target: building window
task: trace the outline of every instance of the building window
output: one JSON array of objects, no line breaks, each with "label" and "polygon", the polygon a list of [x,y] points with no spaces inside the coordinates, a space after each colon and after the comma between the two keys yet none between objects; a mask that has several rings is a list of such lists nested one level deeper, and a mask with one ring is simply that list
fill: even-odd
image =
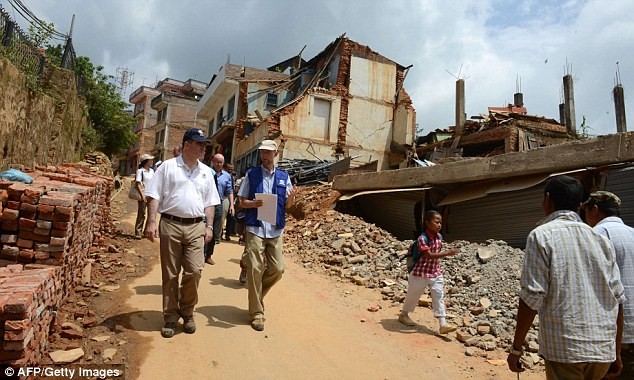
[{"label": "building window", "polygon": [[162,121],[166,120],[167,111],[167,107],[158,111],[157,116],[157,123],[161,122]]},{"label": "building window", "polygon": [[223,114],[223,107],[221,107],[218,112],[216,116],[216,127],[215,131],[217,131],[221,128],[224,121]]},{"label": "building window", "polygon": [[208,137],[212,136],[214,132],[214,119],[211,119],[208,124],[208,128],[207,131]]},{"label": "building window", "polygon": [[235,106],[235,96],[236,95],[232,96],[228,102],[227,109],[227,120],[229,121],[233,119]]},{"label": "building window", "polygon": [[278,103],[278,95],[275,93],[267,93],[266,102],[266,106],[269,107],[273,107],[273,108],[277,107]]}]

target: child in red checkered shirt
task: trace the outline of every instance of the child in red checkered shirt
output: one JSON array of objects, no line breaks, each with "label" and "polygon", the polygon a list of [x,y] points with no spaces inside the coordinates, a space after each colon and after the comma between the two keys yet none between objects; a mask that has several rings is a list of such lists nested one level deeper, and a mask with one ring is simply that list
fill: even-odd
[{"label": "child in red checkered shirt", "polygon": [[417,324],[407,315],[414,311],[422,294],[429,285],[431,290],[432,305],[435,317],[439,320],[439,334],[446,334],[456,330],[457,326],[446,323],[446,310],[444,300],[444,283],[443,272],[440,267],[440,258],[457,255],[458,250],[454,248],[442,251],[442,237],[440,233],[442,225],[442,216],[436,211],[426,211],[423,221],[424,234],[419,235],[417,244],[419,252],[423,254],[409,274],[407,294],[404,303],[403,309],[398,318],[400,322],[408,326],[413,326]]}]

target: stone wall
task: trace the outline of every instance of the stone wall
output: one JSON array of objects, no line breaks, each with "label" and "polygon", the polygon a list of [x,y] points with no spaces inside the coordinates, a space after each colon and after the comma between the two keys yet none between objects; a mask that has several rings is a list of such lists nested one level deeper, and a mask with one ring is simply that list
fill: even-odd
[{"label": "stone wall", "polygon": [[30,89],[26,77],[2,55],[0,57],[0,170],[6,169],[9,164],[22,164],[30,168],[36,165],[56,165],[66,162],[75,162],[80,160],[82,144],[81,135],[82,130],[90,125],[84,101],[77,93],[74,75],[71,71],[47,65],[42,83],[42,89]]}]

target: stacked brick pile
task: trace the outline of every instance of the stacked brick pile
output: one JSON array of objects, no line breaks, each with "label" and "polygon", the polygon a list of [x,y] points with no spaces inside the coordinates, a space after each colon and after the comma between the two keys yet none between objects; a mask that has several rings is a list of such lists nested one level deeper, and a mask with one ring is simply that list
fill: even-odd
[{"label": "stacked brick pile", "polygon": [[42,356],[47,347],[50,327],[55,317],[54,308],[61,297],[61,285],[59,279],[61,268],[32,264],[25,265],[15,264],[0,268],[0,364],[7,364],[17,367],[21,367],[29,364],[42,363]]},{"label": "stacked brick pile", "polygon": [[0,353],[0,364],[18,365],[39,363],[42,353],[46,350],[49,328],[53,315],[53,307],[61,304],[80,281],[92,245],[97,245],[104,242],[105,236],[111,229],[110,202],[113,186],[112,178],[95,175],[86,170],[71,166],[56,167],[37,167],[36,171],[27,173],[35,180],[31,185],[0,180]]}]

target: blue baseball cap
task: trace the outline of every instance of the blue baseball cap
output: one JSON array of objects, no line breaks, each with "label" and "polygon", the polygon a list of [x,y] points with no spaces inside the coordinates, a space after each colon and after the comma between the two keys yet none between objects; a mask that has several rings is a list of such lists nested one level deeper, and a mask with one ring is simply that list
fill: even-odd
[{"label": "blue baseball cap", "polygon": [[204,132],[200,129],[196,128],[192,128],[188,130],[184,133],[183,139],[183,143],[189,140],[193,140],[199,142],[209,142],[209,141],[205,136]]}]

